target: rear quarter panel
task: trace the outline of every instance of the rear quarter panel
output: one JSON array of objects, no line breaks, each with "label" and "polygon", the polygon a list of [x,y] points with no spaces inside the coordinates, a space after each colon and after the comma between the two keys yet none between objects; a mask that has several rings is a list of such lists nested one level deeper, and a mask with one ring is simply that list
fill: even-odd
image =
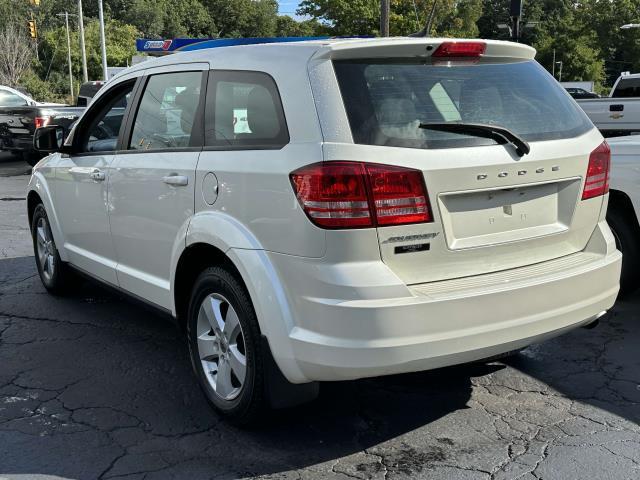
[{"label": "rear quarter panel", "polygon": [[[633,205],[636,216],[640,214],[640,136],[634,136],[632,137],[622,137],[618,139],[609,139],[612,155],[610,189],[620,191],[626,194],[630,199]],[[638,218],[640,223],[640,215]]]}]

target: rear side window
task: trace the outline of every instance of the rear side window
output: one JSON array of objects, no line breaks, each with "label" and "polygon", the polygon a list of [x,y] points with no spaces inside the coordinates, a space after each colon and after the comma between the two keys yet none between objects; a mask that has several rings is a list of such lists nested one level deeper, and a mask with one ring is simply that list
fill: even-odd
[{"label": "rear side window", "polygon": [[289,142],[289,136],[279,93],[272,77],[263,72],[237,71],[211,71],[207,91],[207,99],[205,127],[205,141],[207,146],[222,149],[242,148],[247,149],[260,149],[281,148]]},{"label": "rear side window", "polygon": [[371,59],[335,61],[334,65],[355,143],[418,148],[447,148],[479,145],[496,144],[495,140],[462,134],[421,129],[419,124],[450,122],[491,124],[504,127],[528,141],[568,138],[587,132],[592,126],[587,117],[564,90],[534,61],[514,61],[467,63],[439,65],[424,61]]},{"label": "rear side window", "polygon": [[640,78],[624,78],[619,81],[614,90],[612,97],[617,98],[640,97]]},{"label": "rear side window", "polygon": [[185,148],[190,146],[198,109],[203,72],[198,71],[152,75],[148,80],[137,111],[128,148],[132,150],[147,150]]}]

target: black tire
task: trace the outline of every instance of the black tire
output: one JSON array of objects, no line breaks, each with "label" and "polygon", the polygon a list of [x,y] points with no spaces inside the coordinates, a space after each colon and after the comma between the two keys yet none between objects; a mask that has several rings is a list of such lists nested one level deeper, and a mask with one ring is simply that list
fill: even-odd
[{"label": "black tire", "polygon": [[[248,425],[256,422],[267,406],[265,382],[266,375],[263,359],[261,336],[255,311],[247,291],[235,275],[225,268],[211,266],[201,273],[194,284],[190,301],[187,322],[187,332],[191,361],[200,386],[210,404],[221,416],[238,425]],[[238,381],[230,360],[234,347],[231,340],[225,340],[211,328],[210,332],[202,333],[209,328],[201,315],[206,315],[204,301],[220,302],[218,309],[226,327],[230,312],[235,312],[239,321],[242,346],[238,340],[234,350],[244,355],[246,368],[243,382]],[[226,399],[216,392],[218,377],[225,360],[219,358],[226,353],[227,357],[226,361],[230,372],[234,372],[231,376],[235,397]],[[219,353],[206,356],[197,345],[199,335],[201,340],[213,341]]]},{"label": "black tire", "polygon": [[610,204],[607,213],[607,221],[614,235],[617,247],[623,254],[620,284],[620,296],[623,297],[636,290],[640,285],[640,233],[634,218],[625,211]]},{"label": "black tire", "polygon": [[[69,268],[60,258],[51,230],[48,217],[44,206],[40,203],[35,208],[32,220],[31,230],[36,264],[40,278],[44,286],[50,293],[58,295],[66,293],[70,286],[71,272]],[[51,262],[51,266],[45,266],[46,261]],[[43,243],[49,244],[43,250]],[[42,255],[42,251],[46,252],[46,258]],[[44,229],[39,233],[39,228]]]}]

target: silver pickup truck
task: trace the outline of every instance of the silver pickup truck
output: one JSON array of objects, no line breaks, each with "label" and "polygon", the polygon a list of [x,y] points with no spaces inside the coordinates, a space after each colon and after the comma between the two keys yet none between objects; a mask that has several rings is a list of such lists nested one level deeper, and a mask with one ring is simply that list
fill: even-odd
[{"label": "silver pickup truck", "polygon": [[621,136],[640,132],[640,74],[623,74],[616,81],[608,97],[593,99],[582,99],[576,100],[588,116],[605,137]]},{"label": "silver pickup truck", "polygon": [[621,294],[629,293],[640,287],[640,140],[640,136],[636,135],[627,136],[608,139],[611,151],[610,193],[607,214],[607,220],[615,238],[618,249],[623,252],[623,260],[621,280]]}]

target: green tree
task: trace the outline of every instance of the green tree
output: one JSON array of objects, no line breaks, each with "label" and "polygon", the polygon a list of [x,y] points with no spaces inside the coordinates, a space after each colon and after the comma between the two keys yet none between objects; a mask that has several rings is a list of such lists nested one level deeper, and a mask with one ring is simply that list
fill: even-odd
[{"label": "green tree", "polygon": [[[140,35],[135,27],[115,20],[107,20],[105,27],[105,32],[107,48],[107,62],[109,66],[127,66],[132,56],[136,54],[135,39]],[[41,56],[40,73],[46,80],[54,73],[66,74],[67,70],[66,60],[67,56],[66,31],[63,25],[45,32],[41,39]],[[89,19],[85,24],[85,33],[88,71],[90,79],[97,80],[102,78],[99,26],[97,19]],[[81,78],[81,57],[76,31],[71,44],[73,73],[76,78]]]},{"label": "green tree", "polygon": [[276,0],[202,0],[203,5],[207,8],[211,17],[217,26],[219,37],[252,37],[275,36],[277,27],[278,5]]},{"label": "green tree", "polygon": [[217,32],[215,25],[208,11],[199,0],[183,0],[179,2],[168,0],[134,0],[124,11],[116,17],[125,22],[135,26],[148,38],[166,38],[186,36],[197,37],[207,37],[214,36]]},{"label": "green tree", "polygon": [[279,37],[292,37],[315,36],[324,34],[323,30],[320,24],[314,20],[297,21],[289,16],[283,15],[276,18],[276,30],[275,35]]},{"label": "green tree", "polygon": [[[482,13],[482,0],[392,0],[390,16],[390,34],[401,36],[416,32],[423,28],[436,1],[434,20],[432,24],[431,35],[467,36],[477,36],[476,22]],[[380,2],[376,0],[303,0],[300,4],[297,14],[308,16],[319,21],[334,35],[379,35]]]}]

